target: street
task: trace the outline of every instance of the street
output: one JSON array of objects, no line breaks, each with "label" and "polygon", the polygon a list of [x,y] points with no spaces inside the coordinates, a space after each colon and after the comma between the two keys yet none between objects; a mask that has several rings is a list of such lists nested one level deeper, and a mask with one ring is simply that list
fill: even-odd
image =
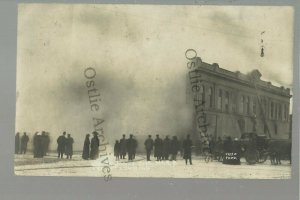
[{"label": "street", "polygon": [[[129,162],[126,160],[115,161],[115,157],[109,156],[109,160],[112,177],[145,177],[188,178],[208,178],[231,179],[289,179],[291,176],[291,166],[288,161],[282,161],[282,165],[271,165],[269,159],[264,163],[252,165],[247,164],[244,159],[241,159],[241,165],[226,165],[216,161],[213,161],[206,163],[202,157],[193,156],[193,165],[186,165],[183,159],[179,157],[177,161],[154,161],[153,156],[151,161],[146,162],[144,155],[137,155],[135,160],[133,162]],[[41,158],[35,158],[31,155],[15,155],[15,175],[34,176],[77,176],[102,177],[103,175],[101,170],[104,165],[101,159],[95,160],[84,160],[81,158],[81,154],[75,154],[72,160],[62,159],[58,159],[54,153]]]}]

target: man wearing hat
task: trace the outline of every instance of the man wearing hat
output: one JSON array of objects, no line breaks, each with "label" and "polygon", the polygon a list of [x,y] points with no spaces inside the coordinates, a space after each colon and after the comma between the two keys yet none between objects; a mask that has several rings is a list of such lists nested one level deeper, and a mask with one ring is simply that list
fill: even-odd
[{"label": "man wearing hat", "polygon": [[99,150],[100,142],[98,136],[98,134],[95,130],[93,133],[93,137],[91,141],[90,159],[94,160],[98,158],[99,154]]},{"label": "man wearing hat", "polygon": [[64,130],[63,135],[59,136],[57,140],[58,148],[57,146],[58,158],[63,158],[63,155],[65,151],[66,141],[66,136],[65,138],[66,133]]},{"label": "man wearing hat", "polygon": [[134,142],[135,144],[133,137],[132,133],[131,135],[130,133],[130,138],[128,139],[126,144],[128,155],[128,160],[131,161],[133,160],[134,149],[135,145]]},{"label": "man wearing hat", "polygon": [[125,136],[125,134],[123,134],[123,138],[121,139],[120,140],[120,155],[121,159],[125,159],[127,148],[126,150],[127,144],[126,145],[127,142]]},{"label": "man wearing hat", "polygon": [[146,139],[144,144],[146,149],[147,157],[147,161],[150,161],[150,155],[153,148],[153,142],[154,144],[152,137],[151,139],[151,135],[148,135],[148,138]]},{"label": "man wearing hat", "polygon": [[158,158],[157,159],[157,161],[161,161],[162,157],[162,154],[163,142],[161,138],[160,139],[158,134],[157,133],[156,138],[154,142],[155,151],[154,152],[154,157]]}]

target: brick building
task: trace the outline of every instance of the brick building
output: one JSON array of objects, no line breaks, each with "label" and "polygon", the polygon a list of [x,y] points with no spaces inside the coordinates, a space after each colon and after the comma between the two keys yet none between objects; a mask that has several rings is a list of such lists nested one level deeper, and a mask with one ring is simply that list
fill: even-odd
[{"label": "brick building", "polygon": [[194,137],[199,135],[199,132],[205,132],[216,137],[230,136],[240,138],[243,133],[255,132],[260,135],[264,134],[271,138],[286,139],[290,137],[290,119],[289,110],[291,94],[289,88],[277,87],[268,82],[261,80],[261,74],[258,70],[254,70],[247,74],[240,73],[239,71],[233,72],[220,68],[217,63],[211,64],[204,63],[197,56],[194,68],[190,70],[187,76],[188,80],[187,95],[187,101],[194,104],[195,108],[195,133]]}]

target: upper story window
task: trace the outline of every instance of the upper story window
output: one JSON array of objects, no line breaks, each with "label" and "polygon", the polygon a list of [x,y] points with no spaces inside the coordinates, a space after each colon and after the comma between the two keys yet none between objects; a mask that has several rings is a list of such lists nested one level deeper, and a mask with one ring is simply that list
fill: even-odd
[{"label": "upper story window", "polygon": [[209,107],[212,108],[213,106],[213,97],[212,93],[213,95],[212,88],[213,87],[209,87],[208,90],[208,95],[207,93],[208,97],[208,102],[209,100],[208,104],[209,102]]},{"label": "upper story window", "polygon": [[241,97],[240,95],[239,107],[240,113],[243,114],[244,112],[244,101],[245,97],[242,95]]},{"label": "upper story window", "polygon": [[273,119],[274,117],[274,104],[275,103],[271,102],[270,111],[270,118]]},{"label": "upper story window", "polygon": [[254,115],[258,114],[257,113],[257,107],[256,100],[254,97],[253,101],[253,105],[252,110]]},{"label": "upper story window", "polygon": [[222,91],[223,90],[219,89],[218,96],[217,104],[217,108],[221,110],[222,108]]},{"label": "upper story window", "polygon": [[224,99],[225,111],[227,111],[228,113],[229,109],[229,93],[227,90],[225,93],[225,101]]},{"label": "upper story window", "polygon": [[245,99],[246,109],[246,114],[248,114],[249,116],[250,112],[250,98],[248,95]]}]

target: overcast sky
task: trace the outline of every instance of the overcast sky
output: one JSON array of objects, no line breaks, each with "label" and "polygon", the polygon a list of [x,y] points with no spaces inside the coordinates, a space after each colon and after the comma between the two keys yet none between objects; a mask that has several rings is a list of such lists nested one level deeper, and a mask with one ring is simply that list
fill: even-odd
[{"label": "overcast sky", "polygon": [[[19,8],[18,19],[17,95],[16,131],[27,131],[31,135],[36,131],[48,130],[53,140],[65,130],[73,135],[75,142],[75,149],[81,150],[85,134],[92,132],[92,116],[105,119],[104,130],[110,141],[121,138],[121,134],[151,134],[172,135],[178,132],[188,132],[192,125],[192,110],[186,103],[185,91],[186,87],[185,75],[187,71],[184,53],[189,48],[194,48],[205,63],[219,63],[220,67],[233,71],[240,70],[243,74],[257,68],[262,74],[262,79],[287,87],[292,87],[293,47],[293,9],[289,7],[188,6],[134,5],[49,5],[21,4]],[[83,72],[88,66],[96,69],[95,87],[101,92],[100,111],[95,115],[90,110]],[[260,44],[262,30],[266,57],[260,58]],[[54,141],[52,145],[53,150],[56,145]]]}]

